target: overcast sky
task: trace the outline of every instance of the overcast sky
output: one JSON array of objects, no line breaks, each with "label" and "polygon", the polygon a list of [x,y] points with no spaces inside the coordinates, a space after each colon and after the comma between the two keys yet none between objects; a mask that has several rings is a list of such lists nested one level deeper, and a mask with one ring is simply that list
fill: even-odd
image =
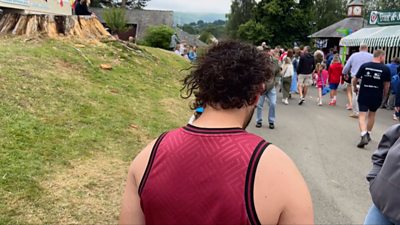
[{"label": "overcast sky", "polygon": [[147,9],[155,9],[170,10],[182,12],[193,12],[216,13],[228,13],[230,10],[231,0],[151,0],[148,4]]}]

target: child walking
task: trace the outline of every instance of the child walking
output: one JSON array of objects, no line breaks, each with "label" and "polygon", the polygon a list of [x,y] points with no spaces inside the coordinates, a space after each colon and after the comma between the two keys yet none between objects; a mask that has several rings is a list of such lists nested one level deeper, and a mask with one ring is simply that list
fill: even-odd
[{"label": "child walking", "polygon": [[318,106],[322,106],[323,105],[322,98],[322,89],[327,85],[328,75],[329,77],[328,71],[324,68],[326,68],[325,64],[321,64],[319,62],[316,66],[317,78],[318,96],[319,94],[318,102]]},{"label": "child walking", "polygon": [[282,102],[286,105],[290,104],[289,103],[288,99],[289,99],[293,73],[294,73],[293,65],[291,59],[288,57],[287,56],[284,60],[281,73],[283,78],[282,81],[282,86],[283,97]]},{"label": "child walking", "polygon": [[335,55],[332,62],[331,66],[329,68],[329,85],[331,90],[330,94],[331,100],[329,104],[331,106],[336,106],[337,95],[337,91],[338,87],[341,82],[343,67],[343,66],[340,61],[340,59],[338,55]]}]

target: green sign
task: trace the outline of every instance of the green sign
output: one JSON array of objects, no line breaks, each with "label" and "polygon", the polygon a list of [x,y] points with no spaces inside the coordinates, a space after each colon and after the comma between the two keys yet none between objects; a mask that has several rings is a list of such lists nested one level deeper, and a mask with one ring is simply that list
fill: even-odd
[{"label": "green sign", "polygon": [[369,20],[369,24],[372,25],[400,25],[400,11],[372,11],[370,14]]}]

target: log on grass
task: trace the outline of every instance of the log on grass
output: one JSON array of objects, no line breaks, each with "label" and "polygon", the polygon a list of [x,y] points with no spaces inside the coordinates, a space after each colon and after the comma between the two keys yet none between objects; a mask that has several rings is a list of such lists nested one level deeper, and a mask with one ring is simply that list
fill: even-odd
[{"label": "log on grass", "polygon": [[0,20],[0,35],[12,34],[13,35],[24,35],[29,36],[44,35],[53,38],[63,36],[74,37],[84,39],[98,39],[111,38],[111,36],[96,17],[88,16],[66,16],[44,15],[23,14],[13,13],[6,13]]}]

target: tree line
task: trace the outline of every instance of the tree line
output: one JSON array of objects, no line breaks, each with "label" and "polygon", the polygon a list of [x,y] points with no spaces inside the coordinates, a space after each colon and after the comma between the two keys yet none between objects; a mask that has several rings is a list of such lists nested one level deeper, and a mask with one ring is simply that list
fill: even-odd
[{"label": "tree line", "polygon": [[[238,39],[256,44],[266,41],[272,46],[276,45],[293,46],[293,42],[302,43],[306,43],[309,41],[307,37],[311,34],[341,20],[346,17],[347,9],[348,0],[262,0],[257,3],[255,0],[233,0],[231,6],[231,12],[227,16],[226,34],[229,38]],[[390,0],[365,0],[365,11],[364,15],[367,19],[369,10],[400,9],[400,1]]]}]

